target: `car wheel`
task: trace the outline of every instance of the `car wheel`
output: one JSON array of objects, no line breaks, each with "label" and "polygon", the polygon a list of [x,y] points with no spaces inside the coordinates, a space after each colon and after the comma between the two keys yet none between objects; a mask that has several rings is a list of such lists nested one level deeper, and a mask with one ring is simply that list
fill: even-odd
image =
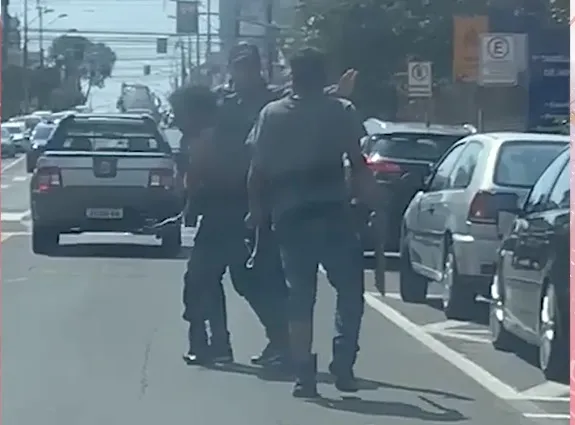
[{"label": "car wheel", "polygon": [[178,223],[177,225],[173,225],[169,226],[163,231],[161,236],[162,240],[161,243],[163,251],[168,255],[175,255],[179,253],[182,244],[181,225]]},{"label": "car wheel", "polygon": [[36,254],[43,254],[47,255],[53,252],[58,248],[59,242],[59,232],[49,227],[45,227],[33,226],[32,233],[32,251]]},{"label": "car wheel", "polygon": [[453,250],[453,246],[450,244],[445,255],[443,277],[441,283],[443,290],[442,303],[445,316],[449,319],[467,319],[473,315],[476,295],[474,288],[464,282],[459,276],[455,256]]},{"label": "car wheel", "polygon": [[495,349],[502,351],[512,351],[516,341],[515,337],[505,328],[505,296],[498,273],[496,273],[493,278],[491,289],[491,300],[489,312],[489,326],[491,342]]},{"label": "car wheel", "polygon": [[422,303],[426,301],[429,281],[427,278],[416,273],[413,269],[411,261],[407,242],[404,240],[401,244],[399,274],[400,294],[403,301],[410,303]]},{"label": "car wheel", "polygon": [[539,351],[538,355],[540,368],[548,380],[562,381],[567,377],[569,366],[568,335],[564,335],[560,323],[560,313],[558,307],[554,285],[551,282],[546,289],[542,299],[539,315]]}]

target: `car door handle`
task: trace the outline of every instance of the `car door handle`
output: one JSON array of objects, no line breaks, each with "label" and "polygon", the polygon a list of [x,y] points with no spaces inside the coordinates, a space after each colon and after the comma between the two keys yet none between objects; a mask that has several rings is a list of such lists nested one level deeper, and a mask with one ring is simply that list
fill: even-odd
[{"label": "car door handle", "polygon": [[435,210],[435,207],[433,206],[429,206],[431,207],[427,207],[425,210],[425,211],[431,213],[429,214],[433,214]]}]

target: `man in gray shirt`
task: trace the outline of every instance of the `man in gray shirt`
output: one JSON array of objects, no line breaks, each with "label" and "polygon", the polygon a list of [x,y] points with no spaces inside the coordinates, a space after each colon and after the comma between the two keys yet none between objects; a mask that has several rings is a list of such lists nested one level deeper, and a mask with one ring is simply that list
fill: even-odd
[{"label": "man in gray shirt", "polygon": [[337,290],[336,333],[333,342],[333,358],[329,369],[336,379],[336,386],[340,391],[353,392],[357,391],[353,368],[358,350],[359,331],[364,307],[363,253],[349,209],[349,194],[343,167],[343,157],[347,155],[360,188],[373,193],[375,181],[364,163],[359,146],[359,140],[364,134],[364,129],[353,105],[348,101],[325,94],[326,76],[325,58],[322,53],[314,49],[306,48],[297,53],[290,62],[292,73],[293,93],[264,107],[246,143],[252,147],[252,159],[248,181],[250,208],[249,221],[255,226],[270,212],[282,255],[284,269],[290,290],[290,340],[296,372],[296,381],[293,393],[295,397],[317,397],[316,372],[316,356],[311,353],[312,342],[313,312],[317,288],[317,271],[320,263],[325,267],[330,283]]}]

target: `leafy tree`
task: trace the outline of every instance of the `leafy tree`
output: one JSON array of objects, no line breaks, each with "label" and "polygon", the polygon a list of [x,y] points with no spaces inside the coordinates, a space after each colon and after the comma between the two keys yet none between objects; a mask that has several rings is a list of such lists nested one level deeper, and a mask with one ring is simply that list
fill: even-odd
[{"label": "leafy tree", "polygon": [[406,63],[411,60],[431,60],[434,65],[434,76],[439,82],[451,79],[453,20],[453,15],[486,15],[491,7],[505,7],[514,11],[516,15],[532,15],[542,22],[562,22],[568,14],[568,0],[464,0],[441,1],[437,0],[302,0],[298,12],[298,24],[301,28],[302,36],[292,41],[292,46],[302,42],[320,47],[329,54],[334,77],[350,66],[359,70],[358,95],[375,96],[381,97],[383,92],[391,93],[395,75],[406,70]]},{"label": "leafy tree", "polygon": [[105,80],[111,76],[117,58],[115,53],[109,46],[104,43],[95,43],[85,37],[71,33],[68,33],[53,40],[52,44],[49,51],[49,56],[55,63],[63,63],[68,76],[75,76],[87,82],[88,92],[94,87],[100,88],[104,86]]}]

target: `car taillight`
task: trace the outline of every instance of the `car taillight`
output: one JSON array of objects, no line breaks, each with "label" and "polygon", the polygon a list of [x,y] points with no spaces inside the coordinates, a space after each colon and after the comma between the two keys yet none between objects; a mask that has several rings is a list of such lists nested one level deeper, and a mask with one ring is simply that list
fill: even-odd
[{"label": "car taillight", "polygon": [[44,167],[37,170],[36,177],[36,190],[39,192],[44,192],[48,191],[53,188],[57,187],[61,187],[62,183],[60,168],[56,167]]},{"label": "car taillight", "polygon": [[164,188],[169,189],[173,187],[175,182],[174,174],[174,170],[170,169],[156,169],[150,171],[149,180],[149,187],[160,187]]},{"label": "car taillight", "polygon": [[483,191],[479,191],[474,197],[471,203],[468,214],[468,221],[477,224],[497,224],[497,211],[495,195],[492,193]]},{"label": "car taillight", "polygon": [[382,173],[397,174],[402,172],[402,168],[398,164],[393,162],[386,158],[382,157],[378,155],[373,155],[373,156],[366,158],[366,164],[371,170],[375,172]]}]

